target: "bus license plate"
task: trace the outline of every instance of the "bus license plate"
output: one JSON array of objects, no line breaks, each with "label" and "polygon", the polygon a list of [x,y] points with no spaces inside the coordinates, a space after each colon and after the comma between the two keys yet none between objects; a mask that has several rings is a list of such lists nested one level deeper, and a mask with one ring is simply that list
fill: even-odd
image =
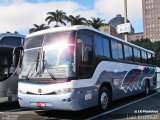
[{"label": "bus license plate", "polygon": [[42,102],[38,102],[37,101],[36,106],[41,107],[45,107],[46,105],[47,104]]}]

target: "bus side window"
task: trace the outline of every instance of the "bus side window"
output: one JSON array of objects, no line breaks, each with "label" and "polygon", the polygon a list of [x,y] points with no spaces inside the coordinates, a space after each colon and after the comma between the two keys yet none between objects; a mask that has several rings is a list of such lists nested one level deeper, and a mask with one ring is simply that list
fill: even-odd
[{"label": "bus side window", "polygon": [[152,56],[153,65],[156,65],[156,61],[155,56],[153,53]]},{"label": "bus side window", "polygon": [[80,34],[78,35],[77,44],[77,51],[78,63],[78,67],[77,72],[78,70],[78,75],[79,77],[83,77],[85,78],[92,77],[90,76],[94,73],[92,72],[93,70],[93,51],[92,38],[91,36],[82,34]]},{"label": "bus side window", "polygon": [[116,59],[117,61],[118,57],[118,43],[114,41],[111,41],[112,51],[112,55],[113,59]]},{"label": "bus side window", "polygon": [[151,64],[152,64],[152,58],[151,53],[148,53],[148,63]]},{"label": "bus side window", "polygon": [[140,50],[139,50],[136,48],[134,48],[134,62],[139,63],[140,63]]},{"label": "bus side window", "polygon": [[130,47],[126,45],[124,45],[124,46],[125,60],[128,61],[133,61],[133,56],[132,47]]},{"label": "bus side window", "polygon": [[147,64],[147,56],[146,52],[142,51],[142,63]]},{"label": "bus side window", "polygon": [[105,38],[103,38],[103,45],[104,57],[110,59],[110,49],[109,40]]},{"label": "bus side window", "polygon": [[96,64],[97,64],[102,61],[103,57],[103,40],[101,36],[95,34],[94,37],[94,42],[95,52],[95,56]]},{"label": "bus side window", "polygon": [[124,58],[123,57],[123,53],[122,44],[120,43],[118,43],[118,50],[119,60],[123,60]]}]

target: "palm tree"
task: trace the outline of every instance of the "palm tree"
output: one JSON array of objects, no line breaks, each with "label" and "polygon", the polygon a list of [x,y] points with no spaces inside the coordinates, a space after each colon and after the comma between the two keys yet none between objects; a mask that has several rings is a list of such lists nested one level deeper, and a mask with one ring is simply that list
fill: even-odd
[{"label": "palm tree", "polygon": [[67,22],[70,22],[72,26],[73,25],[84,25],[86,22],[87,21],[86,18],[82,17],[79,15],[75,16],[71,15],[68,17],[66,17]]},{"label": "palm tree", "polygon": [[108,25],[107,24],[102,22],[105,20],[102,20],[102,19],[98,17],[96,18],[92,17],[92,20],[88,20],[87,22],[89,26],[90,24],[93,28],[98,29],[102,26]]},{"label": "palm tree", "polygon": [[46,24],[36,25],[38,24],[33,24],[34,28],[30,28],[29,31],[29,33],[31,33],[42,30],[50,28],[51,27],[44,25]]},{"label": "palm tree", "polygon": [[54,12],[49,12],[47,13],[48,17],[44,20],[47,21],[48,21],[48,25],[52,22],[56,22],[56,25],[53,27],[59,27],[58,23],[60,23],[64,25],[66,25],[64,21],[63,20],[65,19],[66,15],[66,13],[61,10],[57,10]]}]

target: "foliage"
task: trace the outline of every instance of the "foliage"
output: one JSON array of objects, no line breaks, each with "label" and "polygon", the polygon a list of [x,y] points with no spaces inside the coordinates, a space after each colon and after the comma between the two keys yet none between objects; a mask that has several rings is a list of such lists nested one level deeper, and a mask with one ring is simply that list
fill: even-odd
[{"label": "foliage", "polygon": [[66,17],[67,22],[70,22],[72,26],[73,25],[82,25],[86,24],[86,20],[87,22],[86,18],[82,17],[79,15],[75,16],[71,15],[68,17]]},{"label": "foliage", "polygon": [[139,39],[135,41],[132,42],[132,43],[145,48],[149,50],[151,50],[155,52],[157,66],[159,66],[160,68],[160,41],[152,42],[151,43],[150,39],[146,38],[148,39]]},{"label": "foliage", "polygon": [[38,24],[33,24],[34,28],[31,28],[29,31],[29,33],[37,32],[38,31],[50,28],[51,27],[44,25],[46,24],[36,25]]},{"label": "foliage", "polygon": [[56,25],[53,27],[59,27],[58,23],[65,25],[67,24],[64,22],[64,21],[66,17],[66,13],[61,10],[57,10],[54,12],[48,12],[47,15],[48,15],[46,19],[44,20],[47,21],[48,21],[48,25],[50,25],[51,22],[56,22]]},{"label": "foliage", "polygon": [[107,24],[102,22],[105,20],[102,20],[102,19],[98,17],[96,18],[92,17],[92,20],[88,20],[87,22],[89,26],[90,24],[93,28],[98,29],[102,26],[108,25]]}]

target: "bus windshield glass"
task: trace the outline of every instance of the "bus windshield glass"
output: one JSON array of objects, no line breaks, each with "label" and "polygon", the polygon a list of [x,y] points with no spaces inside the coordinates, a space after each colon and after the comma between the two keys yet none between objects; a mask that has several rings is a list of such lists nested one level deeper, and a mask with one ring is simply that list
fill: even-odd
[{"label": "bus windshield glass", "polygon": [[[22,63],[22,70],[20,76],[21,79],[25,79],[43,78],[51,78],[55,80],[57,79],[55,78],[63,78],[74,77],[75,75],[75,66],[74,62],[75,46],[75,32],[57,32],[59,33],[55,33],[47,34],[43,36],[34,37],[30,38],[27,40],[25,41],[28,41],[25,46],[24,55]],[[36,44],[36,41],[40,42]],[[30,42],[35,41],[32,43]]]}]

